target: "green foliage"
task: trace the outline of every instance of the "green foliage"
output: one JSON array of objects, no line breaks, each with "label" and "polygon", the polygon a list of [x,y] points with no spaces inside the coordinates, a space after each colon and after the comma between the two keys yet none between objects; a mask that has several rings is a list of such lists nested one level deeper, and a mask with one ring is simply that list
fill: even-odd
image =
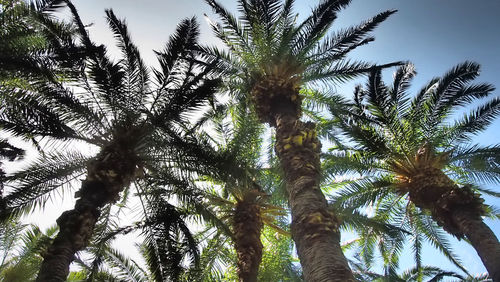
[{"label": "green foliage", "polygon": [[[471,62],[465,62],[455,67],[442,77],[433,79],[412,99],[407,92],[415,73],[414,66],[408,64],[397,69],[391,84],[387,85],[382,79],[380,70],[373,70],[366,85],[357,87],[352,102],[335,96],[329,100],[320,95],[311,95],[312,99],[319,97],[319,103],[327,105],[333,118],[324,126],[335,132],[341,131],[347,139],[346,144],[337,144],[324,154],[325,175],[337,206],[348,208],[369,208],[372,217],[407,231],[399,235],[409,234],[417,268],[422,266],[422,242],[427,241],[460,269],[467,272],[453,252],[444,232],[432,219],[426,211],[420,211],[408,200],[402,187],[404,178],[409,176],[417,167],[418,154],[423,146],[430,146],[437,158],[428,160],[435,167],[440,168],[459,184],[481,183],[498,183],[499,170],[498,145],[484,146],[466,144],[470,137],[482,130],[498,116],[497,98],[491,97],[494,86],[485,83],[471,84],[479,73],[479,65]],[[380,251],[386,268],[392,273],[396,273],[403,244],[403,239],[396,240],[397,237],[374,233],[361,228],[359,244],[361,250],[359,254],[368,268],[372,264],[376,247]],[[450,120],[456,111],[477,101],[484,102],[470,115],[465,115],[468,122]],[[484,118],[473,113],[484,111],[488,108]],[[344,175],[345,181],[334,179],[340,175]],[[497,195],[492,191],[485,191],[491,195]],[[421,272],[416,279],[421,281]]]},{"label": "green foliage", "polygon": [[218,66],[219,71],[232,75],[228,85],[239,85],[244,95],[257,82],[267,75],[276,75],[286,80],[300,79],[301,83],[328,82],[341,82],[363,74],[374,68],[393,65],[378,66],[368,63],[351,61],[345,58],[349,52],[373,40],[369,33],[396,11],[386,11],[359,25],[325,36],[337,17],[337,13],[348,5],[350,1],[323,1],[312,10],[312,14],[305,18],[303,22],[297,23],[297,16],[293,11],[294,1],[250,1],[244,0],[238,1],[238,8],[241,13],[239,18],[233,15],[216,0],[206,0],[220,19],[222,23],[210,22],[216,36],[222,40],[229,49],[229,53],[211,48],[203,48],[206,57],[219,59]]},{"label": "green foliage", "polygon": [[[124,138],[130,140],[129,149],[137,158],[130,160],[143,167],[154,167],[158,161],[169,161],[161,158],[168,153],[170,161],[179,156],[181,149],[165,149],[166,145],[174,147],[179,137],[179,128],[184,128],[188,123],[189,114],[200,109],[213,94],[218,81],[207,76],[211,67],[197,63],[193,51],[197,48],[198,26],[194,19],[187,19],[181,22],[163,51],[157,53],[162,69],[156,72],[156,82],[149,74],[150,70],[144,64],[136,46],[132,42],[126,24],[109,9],[106,13],[108,23],[122,52],[123,58],[117,62],[111,61],[104,46],[92,42],[73,4],[68,1],[38,1],[15,15],[21,19],[37,23],[40,27],[29,31],[47,40],[41,51],[48,56],[37,56],[37,50],[15,50],[29,59],[36,56],[40,62],[32,64],[29,71],[20,70],[15,74],[19,82],[14,84],[7,78],[0,80],[0,98],[5,106],[0,109],[0,127],[13,134],[30,139],[38,144],[42,137],[48,145],[55,139],[67,146],[78,140],[101,149]],[[58,188],[81,175],[90,159],[77,153],[63,151],[55,153],[50,152],[23,171],[11,176],[7,179],[16,185],[6,197],[7,212],[1,212],[3,217],[20,215],[44,204]],[[74,23],[63,23],[56,20],[51,13],[63,6],[69,6]],[[124,137],[134,130],[134,139]],[[23,21],[18,22],[26,28],[31,25]],[[59,26],[60,32],[54,32],[55,25]],[[6,21],[6,25],[19,23]]]},{"label": "green foliage", "polygon": [[299,270],[298,269],[298,259],[293,257],[292,258],[293,246],[293,242],[290,237],[282,235],[271,228],[267,227],[263,229],[262,240],[264,247],[262,262],[259,271],[258,281],[303,281]]},{"label": "green foliage", "polygon": [[[351,263],[360,279],[374,281],[438,281],[444,277],[465,278],[455,273],[422,265],[422,243],[427,240],[458,267],[465,271],[441,228],[424,212],[419,211],[402,196],[393,194],[399,181],[393,163],[411,164],[411,159],[423,143],[430,143],[438,153],[449,154],[445,169],[459,183],[479,182],[496,183],[500,181],[500,146],[462,145],[490,124],[500,111],[500,99],[494,97],[451,124],[448,119],[456,109],[490,96],[494,88],[489,84],[470,84],[479,74],[478,64],[467,62],[459,65],[440,78],[433,79],[412,99],[407,92],[415,72],[410,63],[398,69],[390,86],[383,83],[380,69],[398,64],[378,65],[346,59],[349,52],[374,40],[370,33],[396,11],[385,11],[358,25],[332,33],[328,32],[339,11],[349,5],[350,0],[322,0],[303,21],[298,23],[292,0],[237,1],[242,17],[235,17],[215,0],[206,0],[220,18],[222,23],[211,23],[216,35],[227,45],[229,52],[197,45],[198,25],[194,18],[183,20],[162,50],[156,52],[160,69],[147,68],[132,40],[126,24],[110,10],[106,10],[106,18],[122,56],[118,61],[111,60],[105,47],[92,41],[73,4],[69,1],[31,1],[0,0],[0,129],[32,141],[44,154],[26,168],[6,178],[12,188],[2,201],[2,218],[12,220],[0,230],[0,248],[5,253],[0,268],[0,276],[7,281],[28,281],[34,278],[42,259],[40,255],[56,231],[51,229],[44,235],[38,228],[14,225],[13,219],[44,205],[47,200],[83,174],[91,156],[50,147],[54,140],[67,145],[77,141],[102,149],[123,137],[124,132],[137,130],[137,138],[130,147],[141,175],[134,184],[126,189],[119,205],[104,207],[89,248],[90,260],[76,259],[82,269],[69,275],[68,281],[236,281],[236,255],[231,246],[230,220],[236,203],[257,189],[262,193],[257,197],[266,225],[262,234],[264,253],[259,272],[259,281],[302,281],[300,270],[293,255],[292,239],[286,234],[287,224],[280,216],[287,197],[273,149],[274,140],[270,139],[267,160],[263,160],[264,130],[248,107],[250,100],[243,95],[264,76],[275,75],[298,80],[298,86],[320,82],[335,84],[370,72],[367,86],[357,88],[352,102],[337,96],[302,89],[300,94],[306,98],[304,114],[319,123],[318,133],[336,146],[323,154],[323,189],[335,192],[333,205],[343,230],[357,231],[361,237],[345,248],[358,245],[358,262]],[[144,242],[139,247],[147,264],[145,268],[112,247],[111,242],[118,235],[141,229]],[[121,227],[116,217],[132,195],[139,197],[142,221]],[[219,81],[212,76],[228,73],[227,90],[242,96],[226,104],[218,104],[213,97]],[[398,275],[399,258],[408,234],[417,267]],[[21,151],[0,139],[0,155],[14,160]],[[54,19],[53,12],[65,6],[69,7],[73,21],[69,23]],[[385,275],[370,273],[378,248],[384,263]],[[190,122],[192,112],[204,110],[209,103],[212,107],[195,123]],[[194,222],[207,228],[195,235],[187,228]],[[338,183],[338,175],[363,176]],[[324,118],[319,111],[328,107],[334,119]],[[338,131],[349,137],[348,145],[342,143]],[[369,216],[359,210],[367,206],[375,211]],[[480,191],[497,196],[496,192],[476,187]]]},{"label": "green foliage", "polygon": [[48,247],[57,230],[55,227],[50,228],[43,233],[38,227],[34,226],[23,225],[16,221],[11,221],[0,226],[0,232],[1,236],[0,241],[0,250],[3,254],[0,266],[0,278],[4,281],[31,281],[35,279],[42,261],[41,253]]}]

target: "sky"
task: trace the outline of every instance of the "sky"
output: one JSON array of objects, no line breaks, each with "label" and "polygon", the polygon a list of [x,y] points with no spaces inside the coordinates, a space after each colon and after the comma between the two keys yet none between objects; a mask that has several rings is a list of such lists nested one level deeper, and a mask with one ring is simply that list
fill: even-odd
[{"label": "sky", "polygon": [[[375,41],[352,52],[349,58],[379,63],[385,63],[402,60],[414,62],[418,73],[413,82],[414,89],[418,89],[433,77],[442,75],[453,66],[466,60],[476,61],[482,65],[482,72],[477,82],[488,82],[500,87],[500,57],[498,53],[500,42],[500,1],[492,0],[479,0],[475,1],[459,0],[354,0],[350,6],[339,13],[339,17],[331,30],[335,30],[359,23],[385,10],[398,9],[397,13],[393,15],[374,31]],[[112,8],[118,17],[126,18],[132,38],[139,47],[145,60],[151,65],[156,66],[153,50],[160,50],[182,18],[197,16],[201,31],[200,41],[204,44],[222,46],[213,35],[202,14],[206,13],[213,21],[218,19],[202,0],[145,0],[141,1],[127,0],[73,0],[85,24],[93,24],[89,29],[92,40],[112,46],[113,38],[104,20],[104,8]],[[485,270],[474,250],[465,244],[454,242],[455,250],[471,273],[481,273]],[[484,145],[493,144],[499,140],[500,120],[497,120],[486,132],[478,136],[474,141]],[[454,269],[443,256],[437,255],[429,246],[424,249],[424,264],[436,265],[446,269]],[[295,11],[303,16],[308,15],[311,9],[319,1],[296,0]],[[363,83],[363,80],[335,86],[339,93],[350,95],[356,83]],[[230,10],[236,12],[236,1],[222,0],[221,3]],[[487,222],[498,237],[500,235],[500,223]],[[406,256],[403,260],[403,267],[410,267],[413,258]],[[488,203],[500,206],[500,200],[488,199]],[[62,206],[71,208],[71,202],[66,201]],[[500,91],[496,91],[495,95],[500,97]],[[385,78],[390,79],[390,71]],[[54,217],[48,213],[47,218]]]}]

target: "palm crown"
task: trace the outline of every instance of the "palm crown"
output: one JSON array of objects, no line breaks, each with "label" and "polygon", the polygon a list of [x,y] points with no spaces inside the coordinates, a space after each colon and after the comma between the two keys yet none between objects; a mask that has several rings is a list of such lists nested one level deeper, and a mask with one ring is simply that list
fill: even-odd
[{"label": "palm crown", "polygon": [[[77,200],[75,209],[63,213],[58,220],[60,231],[46,257],[38,280],[57,275],[64,280],[74,253],[86,246],[103,206],[118,201],[120,192],[141,175],[144,168],[152,170],[157,162],[173,161],[174,155],[180,151],[174,144],[181,143],[180,132],[187,127],[187,117],[190,111],[198,110],[213,93],[217,84],[217,79],[209,79],[207,75],[211,68],[197,64],[193,52],[197,47],[197,24],[193,18],[182,21],[162,52],[157,52],[161,69],[152,71],[154,79],[142,60],[137,47],[132,43],[125,23],[117,18],[111,9],[106,11],[107,20],[122,53],[122,59],[115,63],[109,59],[104,46],[98,46],[92,42],[72,2],[64,1],[71,11],[79,40],[85,56],[69,56],[69,65],[60,60],[53,60],[64,69],[67,64],[68,72],[52,71],[59,68],[45,68],[41,71],[31,72],[14,81],[8,81],[8,88],[2,88],[8,101],[7,105],[0,113],[3,128],[15,135],[57,139],[64,142],[78,140],[98,147],[100,151],[94,158],[88,158],[76,153],[50,153],[27,169],[12,176],[18,183],[4,199],[9,214],[18,215],[45,201],[53,190],[81,174],[86,170],[87,176],[76,196]],[[62,1],[47,1],[49,5],[58,5]],[[35,68],[41,69],[45,64],[34,64]],[[52,59],[45,59],[43,63],[52,64]]]},{"label": "palm crown", "polygon": [[[206,57],[219,59],[219,69],[230,74],[229,87],[240,101],[247,99],[252,102],[255,111],[260,121],[276,128],[276,151],[285,175],[286,184],[292,215],[292,232],[304,270],[304,278],[310,280],[317,280],[333,276],[338,280],[348,281],[353,279],[345,259],[338,244],[339,236],[334,215],[327,210],[324,194],[318,192],[320,165],[319,161],[320,143],[315,132],[315,124],[305,123],[299,120],[302,113],[302,100],[300,90],[304,83],[319,81],[342,81],[364,73],[373,68],[383,67],[370,64],[345,60],[345,56],[352,50],[373,40],[368,33],[395,11],[387,11],[358,26],[335,33],[329,38],[324,37],[337,16],[337,12],[349,4],[350,0],[342,1],[325,0],[321,2],[303,22],[297,23],[296,16],[292,11],[294,0],[240,0],[238,4],[241,15],[238,20],[214,0],[206,0],[221,19],[222,24],[212,23],[214,32],[229,48],[230,53],[209,49],[203,52]],[[314,248],[323,255],[308,256]],[[328,245],[328,249],[319,246]],[[306,238],[317,238],[312,241]]]},{"label": "palm crown", "polygon": [[[170,141],[169,134],[177,136],[179,130],[183,128],[189,111],[197,110],[213,92],[217,80],[206,79],[207,67],[195,74],[195,64],[189,58],[189,51],[196,47],[197,25],[193,19],[185,20],[180,24],[163,51],[157,52],[161,70],[154,70],[154,81],[140,56],[136,46],[132,44],[124,22],[116,18],[111,9],[107,13],[108,23],[114,33],[124,57],[117,62],[112,62],[107,58],[105,48],[92,43],[83,28],[80,31],[81,42],[89,49],[94,50],[91,56],[87,58],[85,72],[79,73],[77,77],[67,78],[62,82],[40,77],[38,81],[25,89],[18,85],[10,95],[19,97],[19,104],[25,98],[30,101],[36,100],[37,104],[32,104],[35,116],[49,115],[54,118],[51,122],[57,126],[57,131],[45,120],[25,117],[14,110],[17,105],[8,104],[2,111],[2,124],[5,129],[16,135],[55,138],[64,141],[80,140],[102,148],[121,148],[126,154],[125,160],[143,166],[150,167],[164,156],[157,148]],[[86,159],[78,153],[73,155],[55,154],[26,170],[37,174],[19,172],[14,178],[21,179],[22,185],[16,187],[6,199],[12,209],[17,210],[32,205],[32,201],[49,192],[57,186],[41,181],[40,177],[53,177],[45,181],[56,181],[64,176],[83,169]],[[76,22],[82,26],[80,20],[76,17]],[[53,167],[46,167],[49,162]],[[25,107],[28,102],[19,106]]]},{"label": "palm crown", "polygon": [[[406,91],[409,87],[410,80],[415,74],[413,66],[409,64],[396,70],[392,88],[382,83],[380,71],[373,72],[366,88],[358,87],[355,92],[353,104],[331,105],[332,114],[337,118],[338,125],[348,138],[354,142],[355,146],[347,145],[334,148],[326,156],[327,160],[326,167],[333,172],[345,172],[375,175],[389,181],[398,192],[405,193],[409,191],[410,182],[425,170],[443,170],[460,183],[467,184],[480,180],[495,183],[500,180],[498,153],[500,149],[496,145],[484,147],[477,145],[466,145],[473,135],[478,133],[489,125],[500,111],[500,98],[493,98],[458,120],[450,124],[447,119],[460,107],[466,106],[478,99],[489,96],[494,89],[491,84],[469,84],[479,73],[479,66],[474,63],[466,62],[457,66],[443,77],[433,79],[411,101]],[[396,177],[387,178],[388,174]],[[474,187],[484,191],[488,190]]]},{"label": "palm crown", "polygon": [[[380,216],[403,213],[411,223],[407,226],[418,233],[422,233],[461,268],[447,249],[447,243],[436,230],[438,226],[416,210],[415,206],[430,214],[434,220],[448,232],[460,238],[467,237],[472,240],[471,233],[463,226],[463,222],[475,222],[489,230],[482,222],[481,216],[493,210],[484,204],[477,191],[497,196],[495,192],[474,185],[478,180],[496,184],[500,179],[500,149],[498,145],[486,146],[463,144],[471,141],[471,137],[486,128],[500,112],[500,98],[491,98],[475,109],[454,121],[450,119],[455,111],[482,98],[489,98],[495,87],[486,83],[474,84],[470,83],[479,75],[479,65],[471,62],[466,62],[456,66],[442,77],[433,79],[411,100],[407,92],[415,72],[411,63],[399,68],[396,72],[391,86],[386,86],[382,80],[380,71],[373,71],[365,88],[357,87],[352,104],[345,102],[330,105],[338,126],[352,143],[335,147],[326,155],[325,170],[334,173],[360,173],[364,179],[356,181],[340,191],[337,200],[340,204],[358,207],[373,203],[381,209]],[[414,206],[400,203],[406,194]],[[466,219],[457,219],[459,211],[468,214]],[[489,267],[490,275],[495,276],[494,271]],[[488,236],[494,243],[494,237]]]},{"label": "palm crown", "polygon": [[222,20],[222,24],[211,23],[216,35],[229,47],[230,53],[206,48],[207,53],[222,59],[219,66],[225,71],[235,75],[248,91],[253,90],[252,97],[259,117],[262,121],[274,124],[274,114],[281,102],[294,104],[295,114],[300,115],[300,98],[295,91],[304,83],[319,81],[343,81],[366,72],[373,67],[372,63],[352,62],[344,57],[355,48],[375,40],[368,34],[395,11],[386,11],[359,25],[333,33],[326,38],[325,35],[337,17],[337,12],[348,5],[351,1],[322,1],[303,22],[297,24],[297,16],[293,11],[293,0],[283,2],[278,0],[250,1],[242,0],[237,2],[242,16],[238,20],[216,1],[207,0],[208,3]]}]

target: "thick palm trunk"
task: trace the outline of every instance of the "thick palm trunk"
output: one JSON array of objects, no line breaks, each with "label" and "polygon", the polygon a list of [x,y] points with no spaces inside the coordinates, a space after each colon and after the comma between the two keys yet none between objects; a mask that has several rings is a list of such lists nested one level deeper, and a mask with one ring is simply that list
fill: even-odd
[{"label": "thick palm trunk", "polygon": [[81,190],[76,194],[81,197],[77,201],[73,210],[66,211],[56,220],[59,227],[59,233],[45,254],[43,255],[44,259],[36,281],[65,281],[69,273],[69,267],[74,258],[75,253],[86,247],[92,234],[100,213],[100,209],[106,204],[114,202],[119,199],[119,194],[130,182],[135,173],[135,162],[129,151],[119,150],[110,146],[99,154],[96,159],[89,164],[87,178],[82,183]]},{"label": "thick palm trunk", "polygon": [[60,231],[47,251],[43,256],[44,258],[41,268],[36,281],[65,281],[69,273],[69,267],[74,258],[75,253],[85,247],[92,234],[95,225],[99,216],[99,207],[82,198],[77,201],[74,209],[63,213],[57,220]]},{"label": "thick palm trunk", "polygon": [[500,244],[496,236],[491,230],[483,221],[482,216],[484,212],[483,200],[467,186],[460,188],[449,179],[441,170],[434,168],[426,168],[413,177],[409,187],[410,200],[418,207],[430,211],[433,218],[444,230],[460,239],[466,237],[471,243],[480,257],[490,276],[495,281],[500,281]]},{"label": "thick palm trunk", "polygon": [[301,104],[302,98],[299,94],[300,77],[282,76],[278,75],[267,75],[255,84],[251,93],[256,112],[260,120],[267,123],[276,128],[276,144],[275,149],[284,172],[292,218],[291,229],[292,237],[296,245],[305,280],[309,282],[354,281],[354,278],[340,246],[340,240],[339,223],[333,212],[329,211],[326,199],[320,188],[320,175],[321,171],[320,158],[321,146],[315,131],[315,124],[302,122],[299,120],[302,111]]},{"label": "thick palm trunk", "polygon": [[239,281],[244,282],[257,282],[258,271],[262,258],[262,252],[263,246],[260,239],[261,231],[263,227],[262,219],[260,213],[260,209],[258,205],[252,201],[242,201],[237,203],[234,216],[233,225],[234,240],[238,261],[237,260]]},{"label": "thick palm trunk", "polygon": [[291,228],[293,240],[295,241],[305,280],[309,282],[340,281],[354,281],[350,268],[340,246],[340,237],[338,221],[333,213],[328,209],[325,197],[320,189],[320,149],[321,145],[316,135],[314,124],[301,122],[294,114],[277,115],[276,122],[276,151],[284,171],[286,184],[289,195],[289,203],[291,208],[292,222]]},{"label": "thick palm trunk", "polygon": [[482,219],[466,209],[452,211],[453,220],[461,232],[465,235],[477,252],[488,272],[494,282],[500,282],[500,245],[498,239],[489,227],[484,223]]}]

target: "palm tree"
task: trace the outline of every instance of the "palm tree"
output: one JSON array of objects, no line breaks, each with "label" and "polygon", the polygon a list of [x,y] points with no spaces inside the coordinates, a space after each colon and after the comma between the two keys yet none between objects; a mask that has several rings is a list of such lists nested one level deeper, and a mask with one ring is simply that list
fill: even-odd
[{"label": "palm tree", "polygon": [[[258,164],[262,146],[262,141],[261,137],[263,129],[253,114],[248,111],[247,107],[238,104],[235,108],[227,111],[218,107],[210,121],[214,124],[208,132],[200,132],[200,138],[206,139],[211,146],[204,149],[211,155],[211,171],[198,170],[197,174],[214,189],[204,193],[209,205],[213,205],[222,221],[233,228],[229,231],[222,229],[218,231],[221,235],[232,239],[237,257],[237,270],[240,281],[257,281],[259,267],[262,257],[263,245],[261,241],[261,233],[264,225],[273,226],[278,229],[274,224],[276,215],[281,214],[281,208],[266,203],[269,198],[267,191],[262,183],[262,169]],[[229,122],[225,112],[231,112],[231,119]],[[208,228],[207,233],[214,228]]]},{"label": "palm tree", "polygon": [[237,270],[240,281],[257,281],[259,266],[261,262],[263,246],[261,240],[261,232],[265,223],[272,224],[273,218],[271,214],[274,210],[271,206],[266,204],[266,194],[258,182],[259,177],[258,173],[259,169],[257,164],[262,142],[260,136],[263,130],[252,114],[247,113],[246,108],[234,110],[234,124],[231,132],[225,132],[223,120],[216,121],[217,134],[222,142],[218,144],[218,152],[222,155],[230,156],[238,162],[238,166],[218,174],[221,176],[213,182],[222,186],[227,196],[231,195],[234,200],[219,195],[215,190],[211,193],[210,201],[218,207],[221,215],[232,227],[232,231],[229,235],[233,240],[237,258]]},{"label": "palm tree", "polygon": [[[12,176],[18,183],[6,197],[7,209],[10,215],[20,214],[43,202],[51,191],[70,179],[85,173],[86,177],[76,195],[78,199],[73,210],[64,212],[58,219],[59,233],[45,255],[38,281],[63,281],[68,274],[69,266],[76,252],[85,248],[100,214],[101,208],[118,200],[122,191],[147,168],[175,153],[173,145],[168,152],[160,149],[179,139],[178,132],[186,126],[187,112],[198,109],[213,93],[218,80],[207,79],[210,67],[198,66],[191,51],[197,47],[197,24],[193,18],[181,22],[163,51],[157,53],[161,69],[152,71],[156,79],[151,79],[149,70],[144,64],[135,45],[130,40],[126,24],[117,18],[111,9],[106,11],[107,19],[124,57],[116,63],[107,58],[105,46],[97,46],[91,41],[75,8],[71,2],[65,1],[72,13],[82,47],[87,52],[82,69],[77,73],[69,73],[61,79],[51,73],[42,72],[36,76],[32,74],[25,78],[30,84],[11,87],[8,97],[16,97],[18,101],[37,101],[32,106],[37,112],[53,118],[52,122],[25,116],[14,110],[17,104],[11,103],[0,112],[3,128],[16,135],[59,139],[59,142],[82,141],[92,145],[99,150],[96,156],[87,159],[80,154],[50,153],[27,169]],[[75,60],[80,62],[82,57],[76,56]]]},{"label": "palm tree", "polygon": [[408,207],[416,206],[426,213],[447,232],[460,239],[467,238],[478,253],[494,282],[500,279],[500,245],[496,236],[483,221],[482,216],[491,212],[491,208],[484,204],[478,191],[498,197],[495,192],[472,185],[478,180],[497,184],[500,180],[500,147],[496,145],[489,146],[469,145],[471,137],[485,129],[500,112],[500,98],[492,98],[453,123],[449,119],[454,111],[481,98],[489,97],[494,88],[490,83],[470,84],[479,74],[480,65],[470,62],[465,62],[453,68],[441,78],[433,78],[411,101],[407,95],[408,85],[415,74],[414,67],[410,64],[400,67],[395,74],[392,86],[386,86],[382,80],[380,71],[372,71],[366,88],[356,87],[353,103],[340,102],[338,98],[330,106],[338,126],[354,145],[342,145],[332,149],[326,157],[330,171],[337,173],[359,173],[368,177],[347,187],[339,196],[340,201],[346,199],[348,204],[361,207],[394,193],[397,199],[408,199],[411,203]]},{"label": "palm tree", "polygon": [[242,89],[241,93],[248,94],[260,121],[276,128],[276,151],[284,171],[292,217],[292,234],[304,271],[304,278],[309,281],[352,281],[353,278],[339,244],[340,237],[336,216],[327,210],[327,203],[323,194],[319,189],[320,167],[319,157],[321,146],[316,134],[314,123],[301,121],[301,100],[300,89],[304,84],[321,81],[326,82],[339,82],[362,74],[375,67],[371,64],[349,61],[345,59],[348,52],[373,40],[368,34],[379,24],[396,11],[386,11],[359,25],[333,34],[329,38],[324,37],[332,23],[336,19],[338,11],[349,4],[350,0],[323,0],[302,23],[296,24],[296,15],[292,12],[293,0],[288,0],[283,3],[278,0],[239,0],[238,5],[242,14],[239,21],[215,0],[205,0],[222,19],[222,24],[212,23],[215,33],[229,48],[230,53],[207,48],[206,53],[222,59],[219,66],[230,74],[232,79],[240,83]]}]

